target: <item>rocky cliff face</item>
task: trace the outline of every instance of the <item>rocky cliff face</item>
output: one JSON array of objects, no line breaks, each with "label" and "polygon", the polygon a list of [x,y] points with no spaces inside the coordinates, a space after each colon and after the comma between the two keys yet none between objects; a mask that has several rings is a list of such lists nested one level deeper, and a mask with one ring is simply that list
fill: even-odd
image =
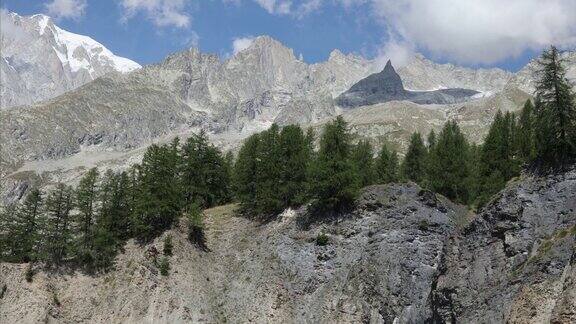
[{"label": "rocky cliff face", "polygon": [[514,74],[497,68],[485,69],[480,68],[476,69],[467,68],[450,64],[438,64],[427,59],[420,54],[416,54],[414,58],[405,66],[398,69],[398,72],[404,82],[405,88],[409,90],[427,91],[450,88],[457,88],[472,89],[484,93],[494,93],[502,90]]},{"label": "rocky cliff face", "polygon": [[445,251],[439,277],[435,282],[432,297],[435,313],[435,319],[442,322],[459,323],[574,323],[576,319],[576,170],[567,173],[541,178],[531,177],[511,184],[503,191],[459,234],[451,238]]},{"label": "rocky cliff face", "polygon": [[50,17],[43,15],[23,16],[1,10],[1,26],[0,45],[2,49],[0,61],[0,109],[21,105],[29,104],[54,97],[76,88],[107,73],[114,72],[129,72],[141,67],[138,64],[128,59],[116,56],[104,46],[89,37],[76,34],[66,31],[56,26]]},{"label": "rocky cliff face", "polygon": [[[147,247],[128,242],[124,253],[118,256],[115,270],[93,278],[78,272],[60,273],[39,272],[30,284],[24,280],[25,265],[0,264],[0,289],[5,283],[6,289],[0,298],[0,321],[161,323],[184,322],[284,322],[457,323],[570,323],[576,321],[575,303],[576,169],[567,173],[540,178],[526,176],[507,187],[477,216],[439,196],[411,184],[367,187],[363,192],[354,211],[344,216],[322,222],[312,221],[304,210],[283,212],[277,220],[263,225],[234,215],[232,206],[220,207],[207,211],[207,238],[210,252],[201,252],[187,241],[183,224],[170,231],[175,245],[169,277],[162,277],[146,253]],[[330,238],[326,246],[316,245],[315,239],[322,232]],[[153,244],[160,250],[162,239],[158,238]]]}]

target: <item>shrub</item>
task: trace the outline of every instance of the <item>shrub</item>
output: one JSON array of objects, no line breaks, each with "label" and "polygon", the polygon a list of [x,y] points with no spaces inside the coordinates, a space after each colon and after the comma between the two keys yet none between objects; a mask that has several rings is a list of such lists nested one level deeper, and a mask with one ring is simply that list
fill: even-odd
[{"label": "shrub", "polygon": [[0,298],[1,300],[4,296],[7,290],[7,285],[5,284],[3,284],[1,289],[0,290]]},{"label": "shrub", "polygon": [[61,303],[57,295],[56,291],[52,291],[52,295],[53,303],[57,306],[61,306]]},{"label": "shrub", "polygon": [[25,273],[25,278],[28,283],[32,282],[33,280],[34,273],[33,268],[31,263],[30,262],[26,268]]},{"label": "shrub", "polygon": [[316,245],[321,246],[326,246],[328,243],[329,239],[327,235],[323,232],[322,232],[318,234],[316,238]]},{"label": "shrub", "polygon": [[190,209],[187,214],[188,226],[188,237],[189,241],[197,246],[204,251],[209,251],[206,245],[206,241],[204,231],[203,215],[201,209],[197,205],[193,205]]},{"label": "shrub", "polygon": [[160,271],[160,274],[164,276],[168,276],[170,268],[169,261],[167,257],[162,257],[160,261],[158,266]]},{"label": "shrub", "polygon": [[423,219],[423,220],[420,221],[418,225],[419,230],[424,231],[426,231],[428,229],[429,225],[428,221]]},{"label": "shrub", "polygon": [[164,239],[163,254],[166,256],[172,256],[173,250],[172,236],[171,235],[167,235]]}]

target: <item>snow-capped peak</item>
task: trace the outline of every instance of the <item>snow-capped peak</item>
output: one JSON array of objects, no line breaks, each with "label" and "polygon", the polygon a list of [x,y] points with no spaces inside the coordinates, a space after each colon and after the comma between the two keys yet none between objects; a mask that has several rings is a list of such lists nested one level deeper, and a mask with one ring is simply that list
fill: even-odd
[{"label": "snow-capped peak", "polygon": [[24,16],[0,8],[1,35],[0,39],[1,53],[0,67],[3,77],[11,82],[4,82],[0,99],[0,108],[22,105],[49,99],[76,88],[101,76],[114,71],[125,73],[141,68],[139,64],[131,60],[117,56],[100,43],[89,37],[73,33],[58,27],[50,17],[43,14]]},{"label": "snow-capped peak", "polygon": [[132,71],[141,67],[139,64],[128,59],[114,55],[113,53],[101,44],[89,37],[72,33],[55,26],[54,27],[54,37],[58,46],[55,50],[63,64],[69,64],[72,72],[76,72],[83,67],[92,73],[93,67],[89,59],[96,60],[102,65],[111,64],[115,70],[125,73]]}]

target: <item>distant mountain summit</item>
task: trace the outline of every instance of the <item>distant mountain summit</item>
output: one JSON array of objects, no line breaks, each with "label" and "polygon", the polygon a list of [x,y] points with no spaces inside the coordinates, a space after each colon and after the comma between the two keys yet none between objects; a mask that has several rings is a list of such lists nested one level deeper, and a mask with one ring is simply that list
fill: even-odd
[{"label": "distant mountain summit", "polygon": [[125,73],[140,68],[139,64],[128,59],[115,55],[103,45],[89,37],[69,32],[56,26],[50,17],[40,14],[29,16],[21,16],[15,13],[7,13],[3,11],[1,15],[2,23],[0,42],[1,49],[0,68],[0,108],[29,104],[52,98],[76,88],[109,72],[120,72]]},{"label": "distant mountain summit", "polygon": [[370,105],[392,101],[400,101],[405,100],[420,104],[450,104],[465,101],[474,95],[479,93],[478,91],[460,88],[444,89],[429,91],[410,91],[405,89],[400,75],[396,72],[389,59],[382,72],[372,74],[356,83],[347,91],[336,98],[336,102],[338,106],[347,108]]}]

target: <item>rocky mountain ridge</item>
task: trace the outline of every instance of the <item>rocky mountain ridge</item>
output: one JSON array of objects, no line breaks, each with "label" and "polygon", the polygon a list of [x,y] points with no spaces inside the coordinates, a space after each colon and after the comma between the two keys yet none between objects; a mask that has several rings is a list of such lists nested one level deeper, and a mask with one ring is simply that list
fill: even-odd
[{"label": "rocky mountain ridge", "polygon": [[[77,322],[167,323],[172,322],[322,322],[418,323],[568,323],[576,321],[576,257],[576,169],[568,172],[541,177],[526,174],[512,182],[477,215],[413,184],[395,184],[365,188],[352,212],[323,222],[311,221],[305,209],[284,211],[276,220],[262,224],[235,215],[234,206],[223,206],[206,211],[206,234],[209,252],[202,252],[187,241],[184,223],[164,234],[173,236],[174,244],[169,277],[162,277],[146,251],[153,245],[161,251],[162,236],[144,247],[129,241],[122,254],[117,257],[115,271],[93,277],[76,271],[61,273],[38,271],[32,283],[26,283],[24,274],[26,265],[0,264],[0,287],[5,287],[0,298],[0,321],[50,322],[54,323]],[[321,232],[328,236],[328,245],[316,245],[316,238]]]},{"label": "rocky mountain ridge", "polygon": [[107,73],[116,72],[126,73],[138,69],[140,65],[128,59],[115,55],[104,46],[89,37],[72,33],[62,29],[56,25],[50,17],[40,14],[29,16],[21,16],[12,12],[3,11],[1,13],[1,26],[0,45],[2,49],[0,63],[0,110],[15,106],[30,104],[52,98],[74,89]]},{"label": "rocky mountain ridge", "polygon": [[371,105],[393,101],[410,101],[418,104],[429,105],[433,104],[442,105],[457,103],[467,101],[480,92],[468,89],[456,88],[450,88],[426,91],[417,91],[405,89],[401,78],[396,71],[389,60],[384,68],[381,72],[375,73],[357,82],[349,89],[338,96],[335,100],[336,104],[340,107],[347,108],[352,108]]},{"label": "rocky mountain ridge", "polygon": [[0,182],[3,191],[1,197],[19,198],[26,187],[38,180],[44,185],[62,181],[73,183],[88,167],[122,169],[139,160],[148,145],[178,136],[185,138],[202,129],[207,131],[212,141],[225,150],[234,149],[248,135],[265,129],[273,123],[284,125],[295,123],[320,129],[324,122],[342,113],[358,137],[370,139],[376,147],[386,142],[401,152],[405,149],[410,133],[417,130],[424,134],[433,129],[438,130],[447,119],[457,119],[473,141],[481,141],[496,110],[510,111],[518,110],[530,95],[518,89],[518,82],[512,86],[509,81],[512,75],[499,69],[468,69],[446,64],[436,64],[418,55],[398,72],[407,89],[429,90],[446,87],[457,87],[474,89],[482,94],[465,103],[442,105],[415,105],[407,101],[395,101],[343,111],[334,105],[334,99],[361,79],[377,71],[376,63],[351,54],[346,55],[335,49],[326,62],[309,65],[297,58],[291,50],[269,36],[256,37],[249,47],[226,60],[192,49],[170,55],[162,62],[127,73],[109,73],[60,96],[41,102],[0,111]]}]

